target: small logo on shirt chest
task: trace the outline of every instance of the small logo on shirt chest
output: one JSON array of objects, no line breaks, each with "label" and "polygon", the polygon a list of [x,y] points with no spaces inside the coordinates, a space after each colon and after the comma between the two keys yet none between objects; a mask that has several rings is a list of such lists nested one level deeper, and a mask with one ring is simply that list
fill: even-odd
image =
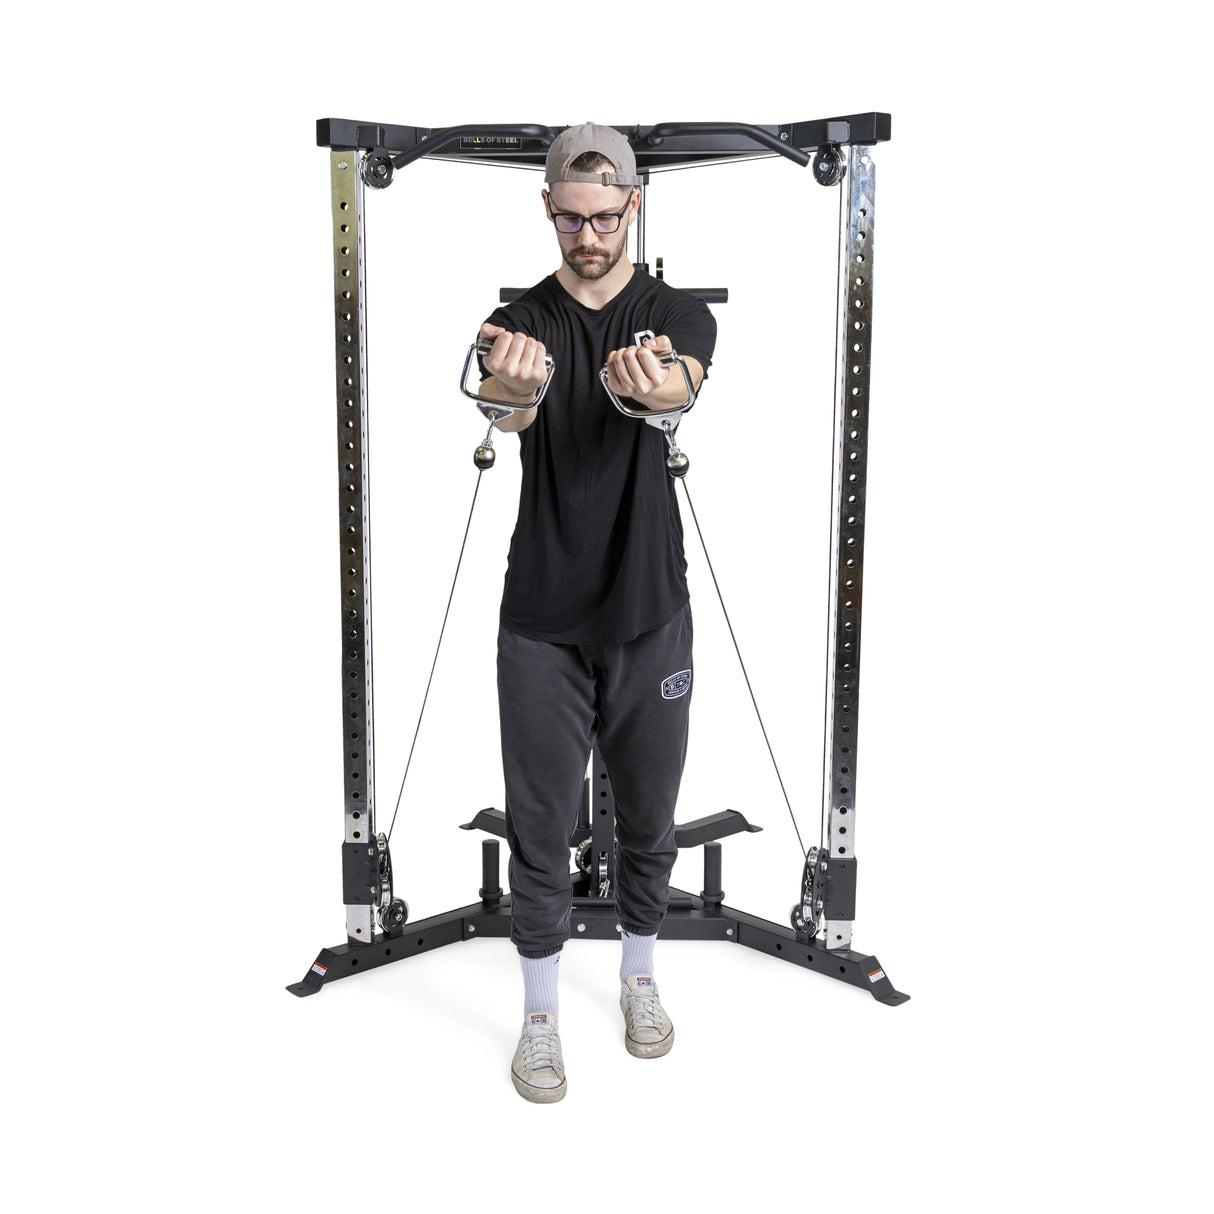
[{"label": "small logo on shirt chest", "polygon": [[634,345],[638,346],[642,346],[646,340],[654,340],[656,336],[652,330],[647,329],[634,333]]}]

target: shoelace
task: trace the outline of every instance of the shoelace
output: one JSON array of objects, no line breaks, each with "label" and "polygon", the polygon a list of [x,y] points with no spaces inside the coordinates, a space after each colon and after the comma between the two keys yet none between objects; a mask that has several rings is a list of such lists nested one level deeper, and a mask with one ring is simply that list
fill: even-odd
[{"label": "shoelace", "polygon": [[651,1028],[660,1030],[661,1024],[658,999],[656,993],[635,993],[629,992],[626,997],[628,1022],[633,1029]]},{"label": "shoelace", "polygon": [[559,1036],[554,1032],[539,1032],[525,1034],[524,1057],[524,1064],[528,1070],[533,1071],[544,1069],[557,1069],[560,1064]]}]

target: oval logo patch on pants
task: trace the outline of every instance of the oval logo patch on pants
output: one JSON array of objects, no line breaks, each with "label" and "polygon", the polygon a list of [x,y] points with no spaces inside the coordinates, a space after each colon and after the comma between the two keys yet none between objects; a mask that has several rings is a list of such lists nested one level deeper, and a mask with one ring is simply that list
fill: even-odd
[{"label": "oval logo patch on pants", "polygon": [[665,679],[662,684],[662,697],[668,699],[677,698],[685,694],[690,687],[692,675],[691,669],[687,669],[676,673]]}]

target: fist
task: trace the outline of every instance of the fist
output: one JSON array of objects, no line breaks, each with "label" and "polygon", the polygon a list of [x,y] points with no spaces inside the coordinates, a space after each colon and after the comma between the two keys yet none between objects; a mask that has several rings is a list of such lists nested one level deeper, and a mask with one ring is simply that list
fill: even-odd
[{"label": "fist", "polygon": [[521,333],[513,333],[501,327],[486,323],[481,326],[479,337],[493,342],[492,350],[483,359],[485,369],[494,376],[500,386],[513,395],[522,398],[533,398],[548,376],[545,363],[546,351],[543,343]]},{"label": "fist", "polygon": [[663,335],[645,341],[642,346],[632,346],[613,351],[607,357],[607,384],[616,395],[642,399],[662,386],[670,373],[671,368],[660,363],[657,355],[671,352],[673,347],[669,338]]}]

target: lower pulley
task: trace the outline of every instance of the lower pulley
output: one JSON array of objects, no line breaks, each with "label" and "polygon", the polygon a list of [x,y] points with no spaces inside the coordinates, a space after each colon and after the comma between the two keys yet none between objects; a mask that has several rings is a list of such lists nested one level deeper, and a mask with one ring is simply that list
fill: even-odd
[{"label": "lower pulley", "polygon": [[376,839],[378,871],[378,899],[376,908],[382,931],[389,936],[396,936],[402,933],[408,918],[408,907],[405,901],[393,897],[392,870],[390,852],[386,835],[380,833]]},{"label": "lower pulley", "polygon": [[826,862],[818,847],[811,847],[807,854],[803,871],[801,899],[790,911],[790,924],[798,935],[809,937],[816,935],[820,927],[824,908],[823,888]]}]

